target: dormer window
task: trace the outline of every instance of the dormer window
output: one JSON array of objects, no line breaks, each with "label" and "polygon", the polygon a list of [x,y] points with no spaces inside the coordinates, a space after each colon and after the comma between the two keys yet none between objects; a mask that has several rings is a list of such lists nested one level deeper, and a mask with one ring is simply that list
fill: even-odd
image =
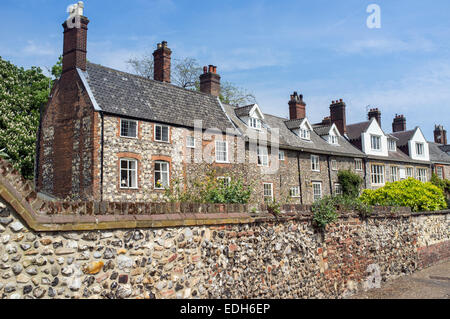
[{"label": "dormer window", "polygon": [[250,117],[249,120],[249,127],[259,130],[261,129],[261,120],[253,117]]},{"label": "dormer window", "polygon": [[374,150],[381,150],[381,136],[371,135],[371,149]]},{"label": "dormer window", "polygon": [[392,139],[389,139],[388,143],[389,149],[389,151],[396,151],[396,141]]},{"label": "dormer window", "polygon": [[310,140],[310,131],[307,129],[300,128],[300,136],[301,138],[306,140]]},{"label": "dormer window", "polygon": [[332,144],[337,145],[338,143],[338,137],[333,135],[330,135],[329,138],[329,143]]},{"label": "dormer window", "polygon": [[423,156],[424,154],[424,144],[422,143],[416,143],[416,154],[419,156]]}]

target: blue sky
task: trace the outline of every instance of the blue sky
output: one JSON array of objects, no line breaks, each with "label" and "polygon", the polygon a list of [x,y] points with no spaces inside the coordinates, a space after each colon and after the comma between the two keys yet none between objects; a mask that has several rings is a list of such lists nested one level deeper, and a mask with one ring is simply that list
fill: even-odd
[{"label": "blue sky", "polygon": [[[217,1],[135,0],[119,1],[85,0],[85,14],[90,20],[88,39],[88,57],[90,61],[129,72],[126,62],[129,58],[152,52],[159,41],[166,40],[173,51],[173,57],[195,57],[201,65],[215,64],[224,81],[231,81],[253,93],[264,112],[287,117],[289,96],[294,90],[302,94],[307,104],[307,116],[315,123],[329,114],[329,103],[342,97],[347,104],[348,123],[366,120],[366,106],[379,107],[382,112],[382,124],[386,132],[391,132],[392,119],[396,113],[406,115],[408,128],[421,127],[427,138],[431,140],[434,124],[443,124],[450,131],[450,22],[448,15],[450,4],[449,0],[419,1],[413,0],[379,1],[348,0],[344,1],[319,0],[311,1]],[[62,24],[67,16],[66,7],[77,1],[53,0],[2,0],[0,6],[0,56],[20,66],[29,67],[33,65],[51,68],[62,51]],[[381,29],[369,29],[366,24],[368,4],[377,3],[381,9]]]}]

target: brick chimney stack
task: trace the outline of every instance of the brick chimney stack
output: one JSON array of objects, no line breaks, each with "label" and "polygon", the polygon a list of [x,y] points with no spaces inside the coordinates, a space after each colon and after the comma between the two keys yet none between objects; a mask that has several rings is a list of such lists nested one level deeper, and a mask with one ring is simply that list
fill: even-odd
[{"label": "brick chimney stack", "polygon": [[299,95],[295,92],[290,96],[289,107],[290,119],[293,120],[298,119],[302,119],[306,117],[306,105],[303,100],[303,95]]},{"label": "brick chimney stack", "polygon": [[373,118],[375,118],[380,126],[381,128],[381,113],[378,108],[373,108],[372,110],[371,108],[368,114],[368,119],[371,120]]},{"label": "brick chimney stack", "polygon": [[406,119],[404,115],[398,115],[396,114],[395,118],[394,118],[392,126],[393,128],[393,132],[399,132],[406,131]]},{"label": "brick chimney stack", "polygon": [[154,62],[154,80],[162,82],[171,83],[171,55],[172,51],[167,47],[167,41],[163,41],[157,44],[157,49],[153,52]]},{"label": "brick chimney stack", "polygon": [[330,111],[331,123],[334,123],[338,129],[341,135],[345,135],[347,133],[346,118],[346,105],[343,101],[343,99],[339,99],[341,100],[332,101],[331,105],[330,106]]},{"label": "brick chimney stack", "polygon": [[446,131],[442,125],[435,125],[434,135],[435,143],[446,145],[447,145],[447,138]]},{"label": "brick chimney stack", "polygon": [[217,73],[217,66],[209,65],[207,68],[206,65],[203,69],[203,73],[200,77],[200,91],[204,93],[219,97],[221,92],[221,86],[220,82],[221,78]]},{"label": "brick chimney stack", "polygon": [[86,72],[87,52],[87,35],[89,19],[82,15],[84,6],[81,1],[73,7],[76,12],[71,20],[65,21],[63,24],[64,31],[63,54],[62,73],[78,68]]}]

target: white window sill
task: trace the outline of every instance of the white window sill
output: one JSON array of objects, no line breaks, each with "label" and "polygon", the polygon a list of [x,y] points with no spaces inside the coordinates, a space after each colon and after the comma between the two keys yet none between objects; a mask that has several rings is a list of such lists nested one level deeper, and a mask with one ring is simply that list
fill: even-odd
[{"label": "white window sill", "polygon": [[123,138],[137,140],[138,139],[137,135],[136,137],[127,136],[124,136],[120,135],[121,138]]}]

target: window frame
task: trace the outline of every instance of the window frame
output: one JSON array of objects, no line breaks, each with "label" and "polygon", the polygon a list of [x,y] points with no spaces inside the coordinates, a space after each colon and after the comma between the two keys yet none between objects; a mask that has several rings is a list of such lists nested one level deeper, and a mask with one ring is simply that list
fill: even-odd
[{"label": "window frame", "polygon": [[279,150],[279,160],[281,161],[285,161],[285,152],[283,150]]},{"label": "window frame", "polygon": [[[229,143],[225,140],[226,141],[220,140],[216,140],[215,143],[215,159],[216,163],[229,163],[228,144]],[[219,149],[218,144],[219,143],[224,143],[225,147],[225,151],[217,150]],[[221,152],[225,154],[225,160],[221,160],[217,158],[220,153]]]},{"label": "window frame", "polygon": [[[372,134],[370,135],[371,139],[371,150],[376,151],[381,151],[382,149],[382,145],[381,136],[379,135],[375,135]],[[376,142],[377,140],[377,143],[374,143],[374,138]],[[378,146],[378,148],[374,148],[374,146]],[[374,145],[374,144],[378,144],[379,145]]]},{"label": "window frame", "polygon": [[299,129],[300,133],[300,137],[301,139],[308,140],[308,142],[311,138],[311,133],[309,129],[305,128],[301,128]]},{"label": "window frame", "polygon": [[[167,187],[170,187],[170,163],[166,161],[155,161],[154,164],[154,189],[157,190],[163,190]],[[164,186],[162,183],[163,187],[157,187],[157,172],[159,172],[162,180],[162,175],[163,173],[167,173],[167,186]],[[167,165],[167,172],[166,172],[162,170],[162,165],[165,164]],[[158,170],[157,171],[156,166],[158,163],[160,166],[160,170]]]},{"label": "window frame", "polygon": [[261,130],[262,126],[261,120],[257,118],[253,117],[249,117],[248,120],[248,125],[249,127],[257,130]]},{"label": "window frame", "polygon": [[[406,171],[405,173],[406,179],[409,178],[414,178],[414,167],[407,166],[406,168],[405,166]],[[407,173],[410,172],[410,174]]]},{"label": "window frame", "polygon": [[392,139],[388,139],[388,150],[390,151],[394,151],[394,153],[397,149],[396,141]]},{"label": "window frame", "polygon": [[291,198],[299,198],[301,197],[300,192],[300,186],[295,186],[290,188],[289,194]]},{"label": "window frame", "polygon": [[363,171],[363,160],[361,159],[355,159],[355,171]]},{"label": "window frame", "polygon": [[[322,171],[320,169],[320,156],[315,155],[311,155],[311,171],[318,172]],[[317,167],[318,168],[314,169],[315,165],[316,164],[314,159],[317,159]]]},{"label": "window frame", "polygon": [[[429,171],[425,168],[416,168],[416,179],[424,183],[428,182],[428,176],[427,171]],[[424,176],[421,175],[420,172],[425,172]]]},{"label": "window frame", "polygon": [[[436,166],[436,174],[438,177],[439,178],[443,180],[444,178],[445,180],[444,168],[443,166],[437,165]],[[440,175],[438,170],[442,171],[441,172],[441,175]]]},{"label": "window frame", "polygon": [[217,177],[218,182],[219,181],[223,181],[223,185],[226,187],[229,187],[231,183],[231,177],[224,176],[221,176]]},{"label": "window frame", "polygon": [[[385,171],[385,166],[380,164],[371,164],[371,185],[385,185],[386,180]],[[374,167],[381,168],[381,171],[378,171],[374,172]]]},{"label": "window frame", "polygon": [[[274,198],[273,183],[263,183],[263,190],[264,202],[266,202],[266,199],[270,197],[270,198],[272,202]],[[270,186],[271,195],[266,195],[266,187],[267,185],[271,185]]]},{"label": "window frame", "polygon": [[[316,202],[318,200],[322,199],[323,197],[322,182],[312,182],[313,194],[313,201]],[[317,190],[316,186],[319,186],[318,190],[320,191],[319,194],[316,194],[316,190]]]},{"label": "window frame", "polygon": [[333,171],[337,171],[338,169],[338,164],[337,160],[331,160],[331,168]]},{"label": "window frame", "polygon": [[329,138],[329,143],[333,145],[339,145],[339,143],[338,136],[334,135],[330,135]]},{"label": "window frame", "polygon": [[[196,148],[196,144],[195,137],[193,136],[188,135],[187,137],[186,135],[186,147],[189,148]],[[193,144],[190,145],[189,142],[190,140],[193,141]]]},{"label": "window frame", "polygon": [[395,182],[400,181],[400,168],[397,166],[390,166],[390,180],[391,182]]},{"label": "window frame", "polygon": [[[155,124],[154,127],[154,141],[162,143],[170,143],[170,127],[166,125],[159,124]],[[164,136],[163,132],[163,128],[167,128],[167,141],[163,140],[163,136]],[[157,128],[161,128],[161,140],[158,140],[157,137]]]},{"label": "window frame", "polygon": [[[417,156],[421,156],[421,157],[425,156],[425,148],[424,143],[420,142],[416,142],[415,145],[416,143],[416,154]],[[421,152],[418,151],[420,150]]]},{"label": "window frame", "polygon": [[[138,131],[139,129],[139,124],[137,120],[132,120],[128,119],[120,118],[119,127],[119,135],[121,138],[138,139],[139,135]],[[122,132],[122,124],[125,122],[134,123],[135,125],[135,136],[131,136],[123,135]],[[128,129],[129,131],[129,128]]]},{"label": "window frame", "polygon": [[335,183],[334,186],[334,194],[337,195],[342,195],[343,193],[342,185],[339,183]]},{"label": "window frame", "polygon": [[[257,150],[257,154],[258,166],[264,167],[268,167],[269,165],[269,157],[268,148],[269,147],[265,146],[258,145]],[[263,149],[264,149],[266,153],[264,154],[260,154],[260,150]],[[266,159],[266,163],[263,161],[262,160],[260,164],[260,158],[264,159],[265,157]]]},{"label": "window frame", "polygon": [[[134,190],[139,188],[138,179],[138,161],[137,159],[129,158],[120,158],[119,161],[119,183],[120,189],[127,190]],[[130,173],[134,171],[134,178],[135,184],[134,186],[123,186],[122,181],[122,173],[123,169],[127,171],[127,179],[128,183],[127,184],[129,185],[130,177]],[[134,169],[130,168],[129,164],[132,162],[136,164]],[[122,166],[122,162],[127,162],[127,168],[123,168]]]}]

